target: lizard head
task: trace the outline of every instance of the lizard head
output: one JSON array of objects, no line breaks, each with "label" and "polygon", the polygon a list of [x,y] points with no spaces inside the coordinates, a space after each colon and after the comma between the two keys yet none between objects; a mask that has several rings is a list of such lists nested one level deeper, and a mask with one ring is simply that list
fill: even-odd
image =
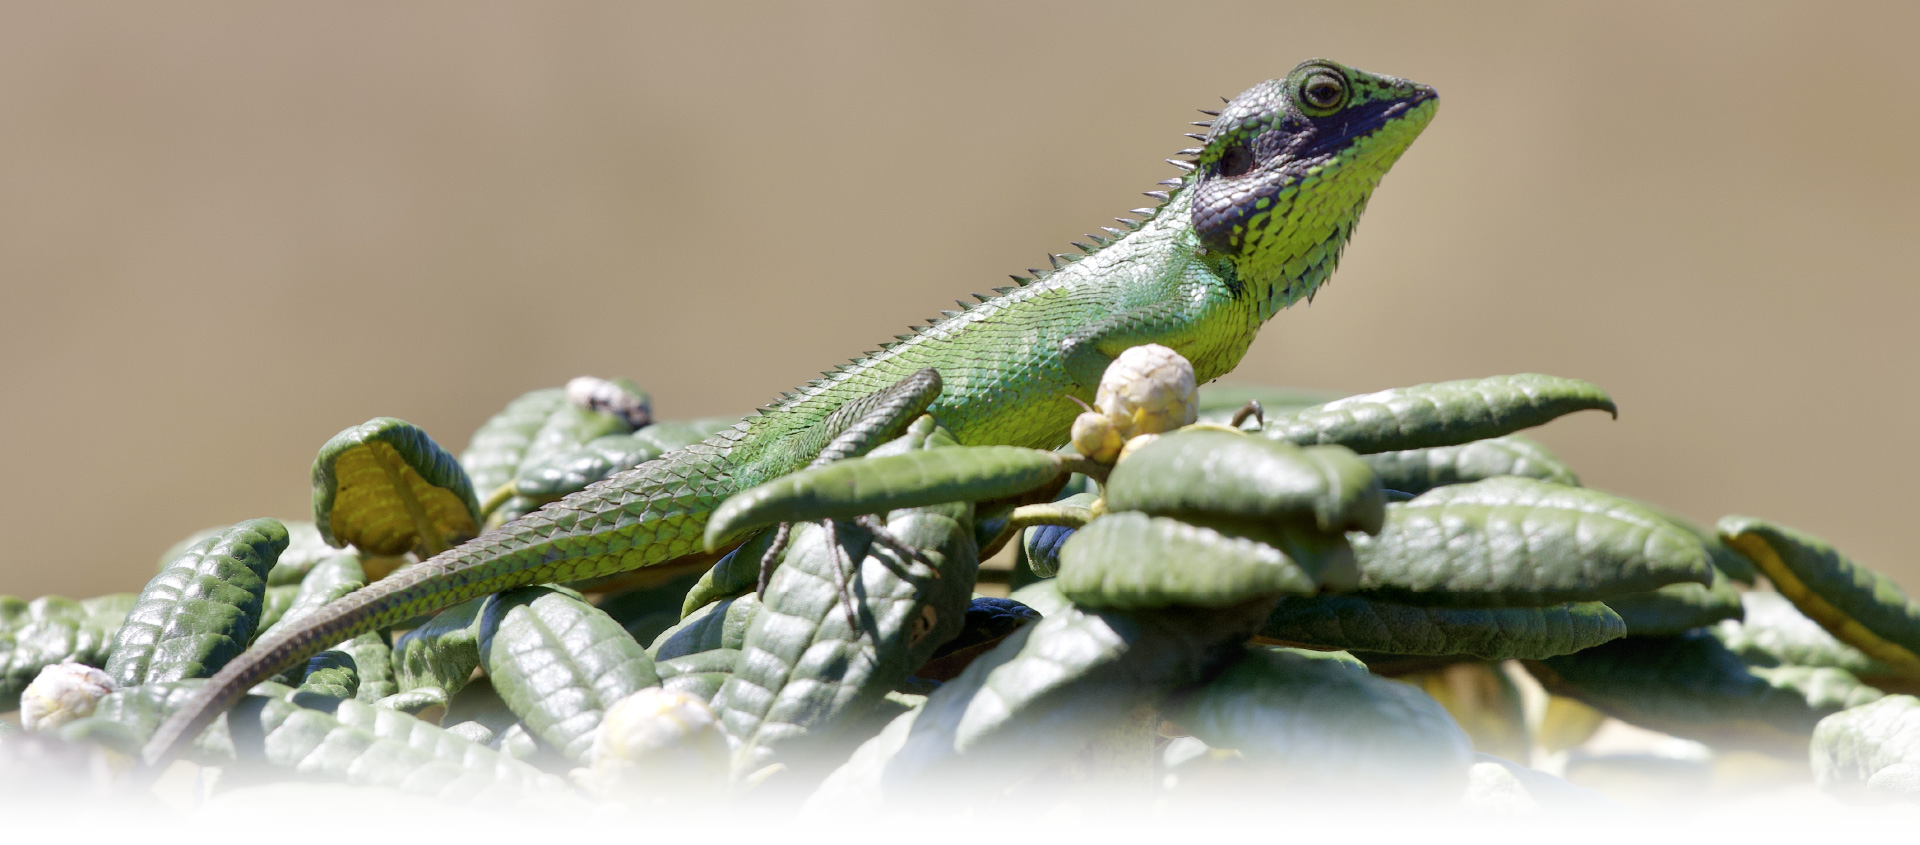
[{"label": "lizard head", "polygon": [[1210,128],[1198,158],[1192,221],[1207,251],[1231,258],[1243,278],[1264,282],[1279,308],[1311,293],[1327,278],[1376,184],[1436,113],[1438,94],[1430,87],[1317,59],[1303,62],[1284,78],[1262,82],[1228,102]]}]

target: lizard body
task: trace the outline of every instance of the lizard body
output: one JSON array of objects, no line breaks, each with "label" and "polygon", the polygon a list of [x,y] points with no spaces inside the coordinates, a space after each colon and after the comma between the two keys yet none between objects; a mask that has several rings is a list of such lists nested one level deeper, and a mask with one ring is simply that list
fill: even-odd
[{"label": "lizard body", "polygon": [[1107,364],[1125,348],[1149,342],[1169,346],[1190,359],[1202,383],[1235,367],[1265,320],[1325,282],[1375,184],[1432,117],[1438,101],[1431,88],[1314,59],[1229,101],[1197,148],[1182,152],[1196,157],[1160,204],[1080,257],[943,317],[805,386],[726,432],[618,474],[338,600],[290,629],[273,631],[224,667],[154,735],[144,754],[150,764],[163,761],[253,685],[345,639],[486,594],[521,586],[615,574],[701,553],[707,517],[730,495],[805,467],[831,442],[873,410],[904,405],[885,391],[932,368],[933,414],[961,443],[1054,448],[1065,441],[1080,399],[1089,400]]}]

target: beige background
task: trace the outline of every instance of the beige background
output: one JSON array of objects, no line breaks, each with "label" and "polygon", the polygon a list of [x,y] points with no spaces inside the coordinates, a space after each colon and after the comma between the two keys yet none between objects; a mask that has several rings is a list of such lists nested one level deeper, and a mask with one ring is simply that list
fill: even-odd
[{"label": "beige background", "polygon": [[1914,243],[1920,231],[1920,67],[1912,40],[1920,15],[1879,5],[1195,4],[820,6],[580,4],[4,4],[0,19],[0,593],[136,590],[172,541],[198,528],[259,515],[306,518],[311,455],[335,431],[379,414],[412,419],[456,452],[484,418],[517,393],[587,373],[638,379],[668,418],[742,411],[844,359],[1142,203],[1194,112],[1316,54],[1428,82],[1444,92],[1439,118],[1386,181],[1330,290],[1268,325],[1237,377],[1356,390],[1533,370],[1593,379],[1615,393],[1621,418],[1585,413],[1537,432],[1596,485],[1660,501],[1700,519],[1752,512],[1817,532],[1920,589],[1920,556],[1910,546],[1920,454]]}]

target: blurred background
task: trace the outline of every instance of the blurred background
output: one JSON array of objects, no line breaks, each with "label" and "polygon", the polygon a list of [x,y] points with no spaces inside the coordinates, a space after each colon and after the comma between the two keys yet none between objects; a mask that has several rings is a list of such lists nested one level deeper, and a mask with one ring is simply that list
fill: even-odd
[{"label": "blurred background", "polygon": [[334,432],[380,414],[412,420],[457,453],[475,427],[516,394],[585,373],[638,380],[665,419],[746,411],[974,291],[984,291],[1145,200],[1198,110],[1316,55],[1433,84],[1444,94],[1439,118],[1383,183],[1331,288],[1271,322],[1232,379],[1357,391],[1531,370],[1590,379],[1614,393],[1621,417],[1585,413],[1534,431],[1596,486],[1657,501],[1702,521],[1740,511],[1814,531],[1920,593],[1920,557],[1908,538],[1919,474],[1920,274],[1920,112],[1915,7],[1890,4],[991,3],[906,5],[218,3],[139,5],[62,2],[0,5],[0,594],[136,591],[167,546],[197,529],[256,516],[308,519],[313,452]]}]

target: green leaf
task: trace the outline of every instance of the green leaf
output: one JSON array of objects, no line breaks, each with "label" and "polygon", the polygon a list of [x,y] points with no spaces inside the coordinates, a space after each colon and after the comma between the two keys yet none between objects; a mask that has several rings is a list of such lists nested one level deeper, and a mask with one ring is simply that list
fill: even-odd
[{"label": "green leaf", "polygon": [[431,724],[438,724],[448,709],[450,701],[450,695],[442,688],[428,686],[393,694],[368,701],[364,695],[358,699],[378,707],[408,714]]},{"label": "green leaf", "polygon": [[1365,455],[1360,458],[1373,470],[1383,488],[1415,495],[1443,486],[1477,481],[1500,476],[1521,476],[1569,486],[1579,486],[1579,480],[1573,470],[1538,443],[1521,435],[1509,435],[1459,445],[1394,451]]},{"label": "green leaf", "polygon": [[1262,636],[1299,645],[1410,655],[1466,655],[1489,660],[1543,658],[1576,652],[1626,635],[1626,626],[1616,613],[1600,602],[1574,603],[1535,608],[1442,608],[1409,606],[1351,596],[1326,595],[1282,600],[1261,631]]},{"label": "green leaf", "polygon": [[1718,523],[1719,534],[1726,543],[1752,560],[1774,585],[1804,613],[1842,641],[1908,675],[1920,675],[1920,609],[1892,579],[1855,562],[1824,541],[1796,530],[1749,517],[1727,516]]},{"label": "green leaf", "polygon": [[331,545],[321,535],[316,523],[304,521],[283,522],[288,532],[289,541],[287,549],[282,552],[269,572],[267,582],[269,587],[297,585],[318,565],[334,558],[343,556],[358,557],[357,549],[349,548],[337,548]]},{"label": "green leaf", "polygon": [[1302,445],[1339,444],[1363,454],[1454,445],[1505,435],[1542,424],[1569,413],[1591,409],[1618,413],[1606,392],[1586,381],[1536,374],[1520,374],[1419,385],[1344,398],[1286,416],[1269,418],[1264,430],[1265,436]]},{"label": "green leaf", "polygon": [[1715,531],[1705,529],[1696,523],[1672,511],[1647,502],[1638,502],[1644,507],[1660,515],[1676,526],[1696,536],[1706,550],[1715,568],[1736,582],[1748,585],[1755,584],[1757,570],[1750,560],[1724,543]]},{"label": "green leaf", "polygon": [[535,830],[479,811],[444,805],[439,801],[378,785],[310,784],[268,784],[233,791],[214,799],[190,818],[181,832],[214,835],[242,830],[339,830],[346,833],[362,830]]},{"label": "green leaf", "polygon": [[[806,751],[838,738],[838,730],[873,709],[898,684],[963,627],[978,563],[971,524],[970,504],[893,512],[886,523],[890,532],[925,556],[932,566],[876,544],[866,530],[851,524],[838,524],[831,543],[823,525],[801,525],[746,632],[733,672],[711,702],[735,748],[734,775],[746,776],[785,755],[797,765]],[[858,624],[855,628],[843,609],[843,596],[852,603]]]},{"label": "green leaf", "polygon": [[1478,482],[1437,488],[1408,502],[1388,505],[1386,525],[1377,537],[1349,534],[1360,566],[1360,589],[1367,597],[1407,604],[1466,607],[1547,606],[1565,602],[1600,600],[1684,582],[1710,583],[1713,571],[1699,542],[1657,515],[1629,501],[1603,493],[1517,477],[1499,477]]},{"label": "green leaf", "polygon": [[683,619],[701,608],[721,599],[734,597],[753,590],[757,587],[763,558],[776,536],[775,529],[763,529],[747,538],[742,544],[726,554],[693,585],[682,598],[680,612]]},{"label": "green leaf", "polygon": [[[290,584],[268,586],[263,594],[261,616],[253,638],[257,641],[258,637],[279,622],[290,609],[299,593],[300,587],[298,582]],[[268,576],[271,581],[272,570]]]},{"label": "green leaf", "polygon": [[1744,618],[1723,621],[1710,630],[1727,648],[1748,664],[1769,667],[1787,665],[1839,668],[1863,678],[1898,674],[1893,668],[1836,639],[1818,624],[1798,611],[1788,599],[1777,593],[1755,591],[1740,594]]},{"label": "green leaf", "polygon": [[1057,580],[1047,579],[1027,586],[1012,592],[1009,597],[1039,613],[1043,618],[1060,614],[1073,606],[1059,591]]},{"label": "green leaf", "polygon": [[[428,795],[450,807],[466,807],[517,820],[546,819],[584,827],[589,802],[573,794],[563,780],[407,715],[352,700],[303,695],[298,706],[286,699],[293,691],[277,684],[261,684],[196,738],[183,756],[203,766],[219,766],[240,780],[261,784],[294,780],[316,784],[389,785],[416,795]],[[186,680],[117,690],[100,702],[93,715],[126,725],[143,744],[164,718],[193,698],[205,680]]]},{"label": "green leaf", "polygon": [[425,559],[477,534],[481,511],[471,482],[458,462],[420,429],[402,420],[381,416],[338,433],[320,449],[312,468],[314,516],[319,533],[328,543],[339,546],[353,545],[366,554],[393,556],[416,550]]},{"label": "green leaf", "polygon": [[398,690],[403,692],[433,686],[455,695],[465,686],[480,663],[480,616],[491,596],[483,596],[446,608],[420,627],[407,632],[396,641],[393,651],[393,671]]},{"label": "green leaf", "polygon": [[1654,830],[1633,810],[1589,789],[1495,756],[1476,753],[1465,796],[1451,816],[1401,806],[1383,795],[1334,789],[1298,779],[1272,798],[1278,805],[1336,816],[1359,816],[1439,830]]},{"label": "green leaf", "polygon": [[954,502],[974,502],[1018,496],[1057,481],[1065,471],[1060,454],[1005,445],[925,449],[842,461],[792,474],[733,495],[716,510],[705,531],[710,549],[748,529],[780,523],[840,519]]},{"label": "green leaf", "polygon": [[513,480],[527,450],[549,417],[567,404],[565,388],[546,388],[528,392],[516,398],[476,430],[460,460],[475,489],[489,493]]},{"label": "green leaf", "polygon": [[1318,591],[1319,560],[1309,560],[1305,566],[1274,546],[1168,518],[1135,513],[1116,513],[1098,519],[1073,534],[1061,548],[1057,585],[1061,594],[1075,603],[1088,608],[1222,607],[1283,595],[1312,595]]},{"label": "green leaf", "polygon": [[107,664],[115,636],[135,598],[132,594],[115,594],[80,601],[54,596],[37,598],[30,602],[8,596],[0,596],[0,713],[18,708],[20,695],[45,666],[66,662],[77,662],[100,668]]},{"label": "green leaf", "polygon": [[534,587],[503,593],[487,604],[480,617],[480,656],[495,689],[534,734],[577,763],[585,760],[605,709],[638,689],[659,685],[648,653],[613,619],[579,598],[550,588]]},{"label": "green leaf", "polygon": [[1830,715],[1820,721],[1814,731],[1810,753],[1815,780],[1823,790],[1842,794],[1875,792],[1920,802],[1913,769],[1920,764],[1920,699],[1910,695],[1895,695]]},{"label": "green leaf", "polygon": [[1225,423],[1249,401],[1259,401],[1267,415],[1283,414],[1332,401],[1342,396],[1340,392],[1317,389],[1252,385],[1216,382],[1198,387],[1197,410],[1202,421]]},{"label": "green leaf", "polygon": [[551,501],[582,489],[588,485],[672,451],[700,441],[739,422],[737,417],[716,417],[683,422],[667,421],[656,423],[632,432],[601,436],[579,445],[536,456],[521,463],[514,478],[514,490],[517,495],[536,501]]},{"label": "green leaf", "polygon": [[1336,660],[1314,659],[1279,649],[1253,647],[1214,680],[1169,700],[1164,714],[1211,747],[1238,750],[1252,765],[1288,776],[1288,787],[1363,787],[1371,793],[1384,790],[1456,795],[1465,786],[1472,750],[1469,740],[1442,706],[1414,687],[1370,675]]},{"label": "green leaf", "polygon": [[648,650],[657,662],[715,649],[740,649],[744,644],[745,634],[759,608],[759,598],[750,593],[718,601],[704,606],[661,634]]},{"label": "green leaf", "polygon": [[275,627],[292,624],[317,611],[326,604],[364,586],[367,579],[359,559],[353,555],[327,559],[316,565],[300,583],[290,603],[275,623]]},{"label": "green leaf", "polygon": [[363,702],[372,703],[399,692],[393,675],[391,649],[381,632],[368,632],[340,644],[322,655],[334,654],[341,655],[349,666],[353,667],[356,676],[355,691],[350,697]]},{"label": "green leaf", "polygon": [[118,687],[209,676],[246,647],[260,618],[267,574],[288,542],[287,530],[275,519],[251,519],[196,543],[146,585],[114,637],[111,655],[104,669]]},{"label": "green leaf", "polygon": [[1261,524],[1309,522],[1324,532],[1380,530],[1383,502],[1380,485],[1364,462],[1343,447],[1302,448],[1258,437],[1213,429],[1191,428],[1165,434],[1133,453],[1115,467],[1105,489],[1108,511],[1135,511],[1190,520],[1231,520]]},{"label": "green leaf", "polygon": [[1707,798],[1707,785],[1713,784],[1713,764],[1706,761],[1656,755],[1593,755],[1575,750],[1567,761],[1567,783],[1587,787],[1631,808],[1657,830],[1686,830]]},{"label": "green leaf", "polygon": [[[1008,636],[999,646],[972,662],[962,674],[933,691],[898,749],[884,764],[888,796],[931,789],[941,802],[961,800],[967,788],[1012,783],[1070,755],[1177,687],[1196,682],[1239,653],[1241,643],[1267,614],[1265,603],[1222,610],[1179,609],[1173,612],[1087,612],[1067,605]],[[887,743],[900,722],[896,719],[873,743]]]},{"label": "green leaf", "polygon": [[1708,632],[1696,631],[1675,637],[1630,637],[1572,654],[1526,664],[1550,693],[1575,698],[1626,722],[1720,746],[1744,748],[1792,756],[1806,753],[1806,741],[1819,720],[1837,711],[1878,699],[1882,694],[1840,669],[1786,666],[1771,668],[1749,666]]},{"label": "green leaf", "polygon": [[1715,568],[1711,586],[1690,583],[1672,584],[1653,591],[1614,597],[1606,602],[1625,622],[1629,636],[1661,636],[1678,634],[1691,629],[1715,624],[1724,620],[1739,620],[1743,613],[1740,593],[1732,588],[1730,579]]}]

